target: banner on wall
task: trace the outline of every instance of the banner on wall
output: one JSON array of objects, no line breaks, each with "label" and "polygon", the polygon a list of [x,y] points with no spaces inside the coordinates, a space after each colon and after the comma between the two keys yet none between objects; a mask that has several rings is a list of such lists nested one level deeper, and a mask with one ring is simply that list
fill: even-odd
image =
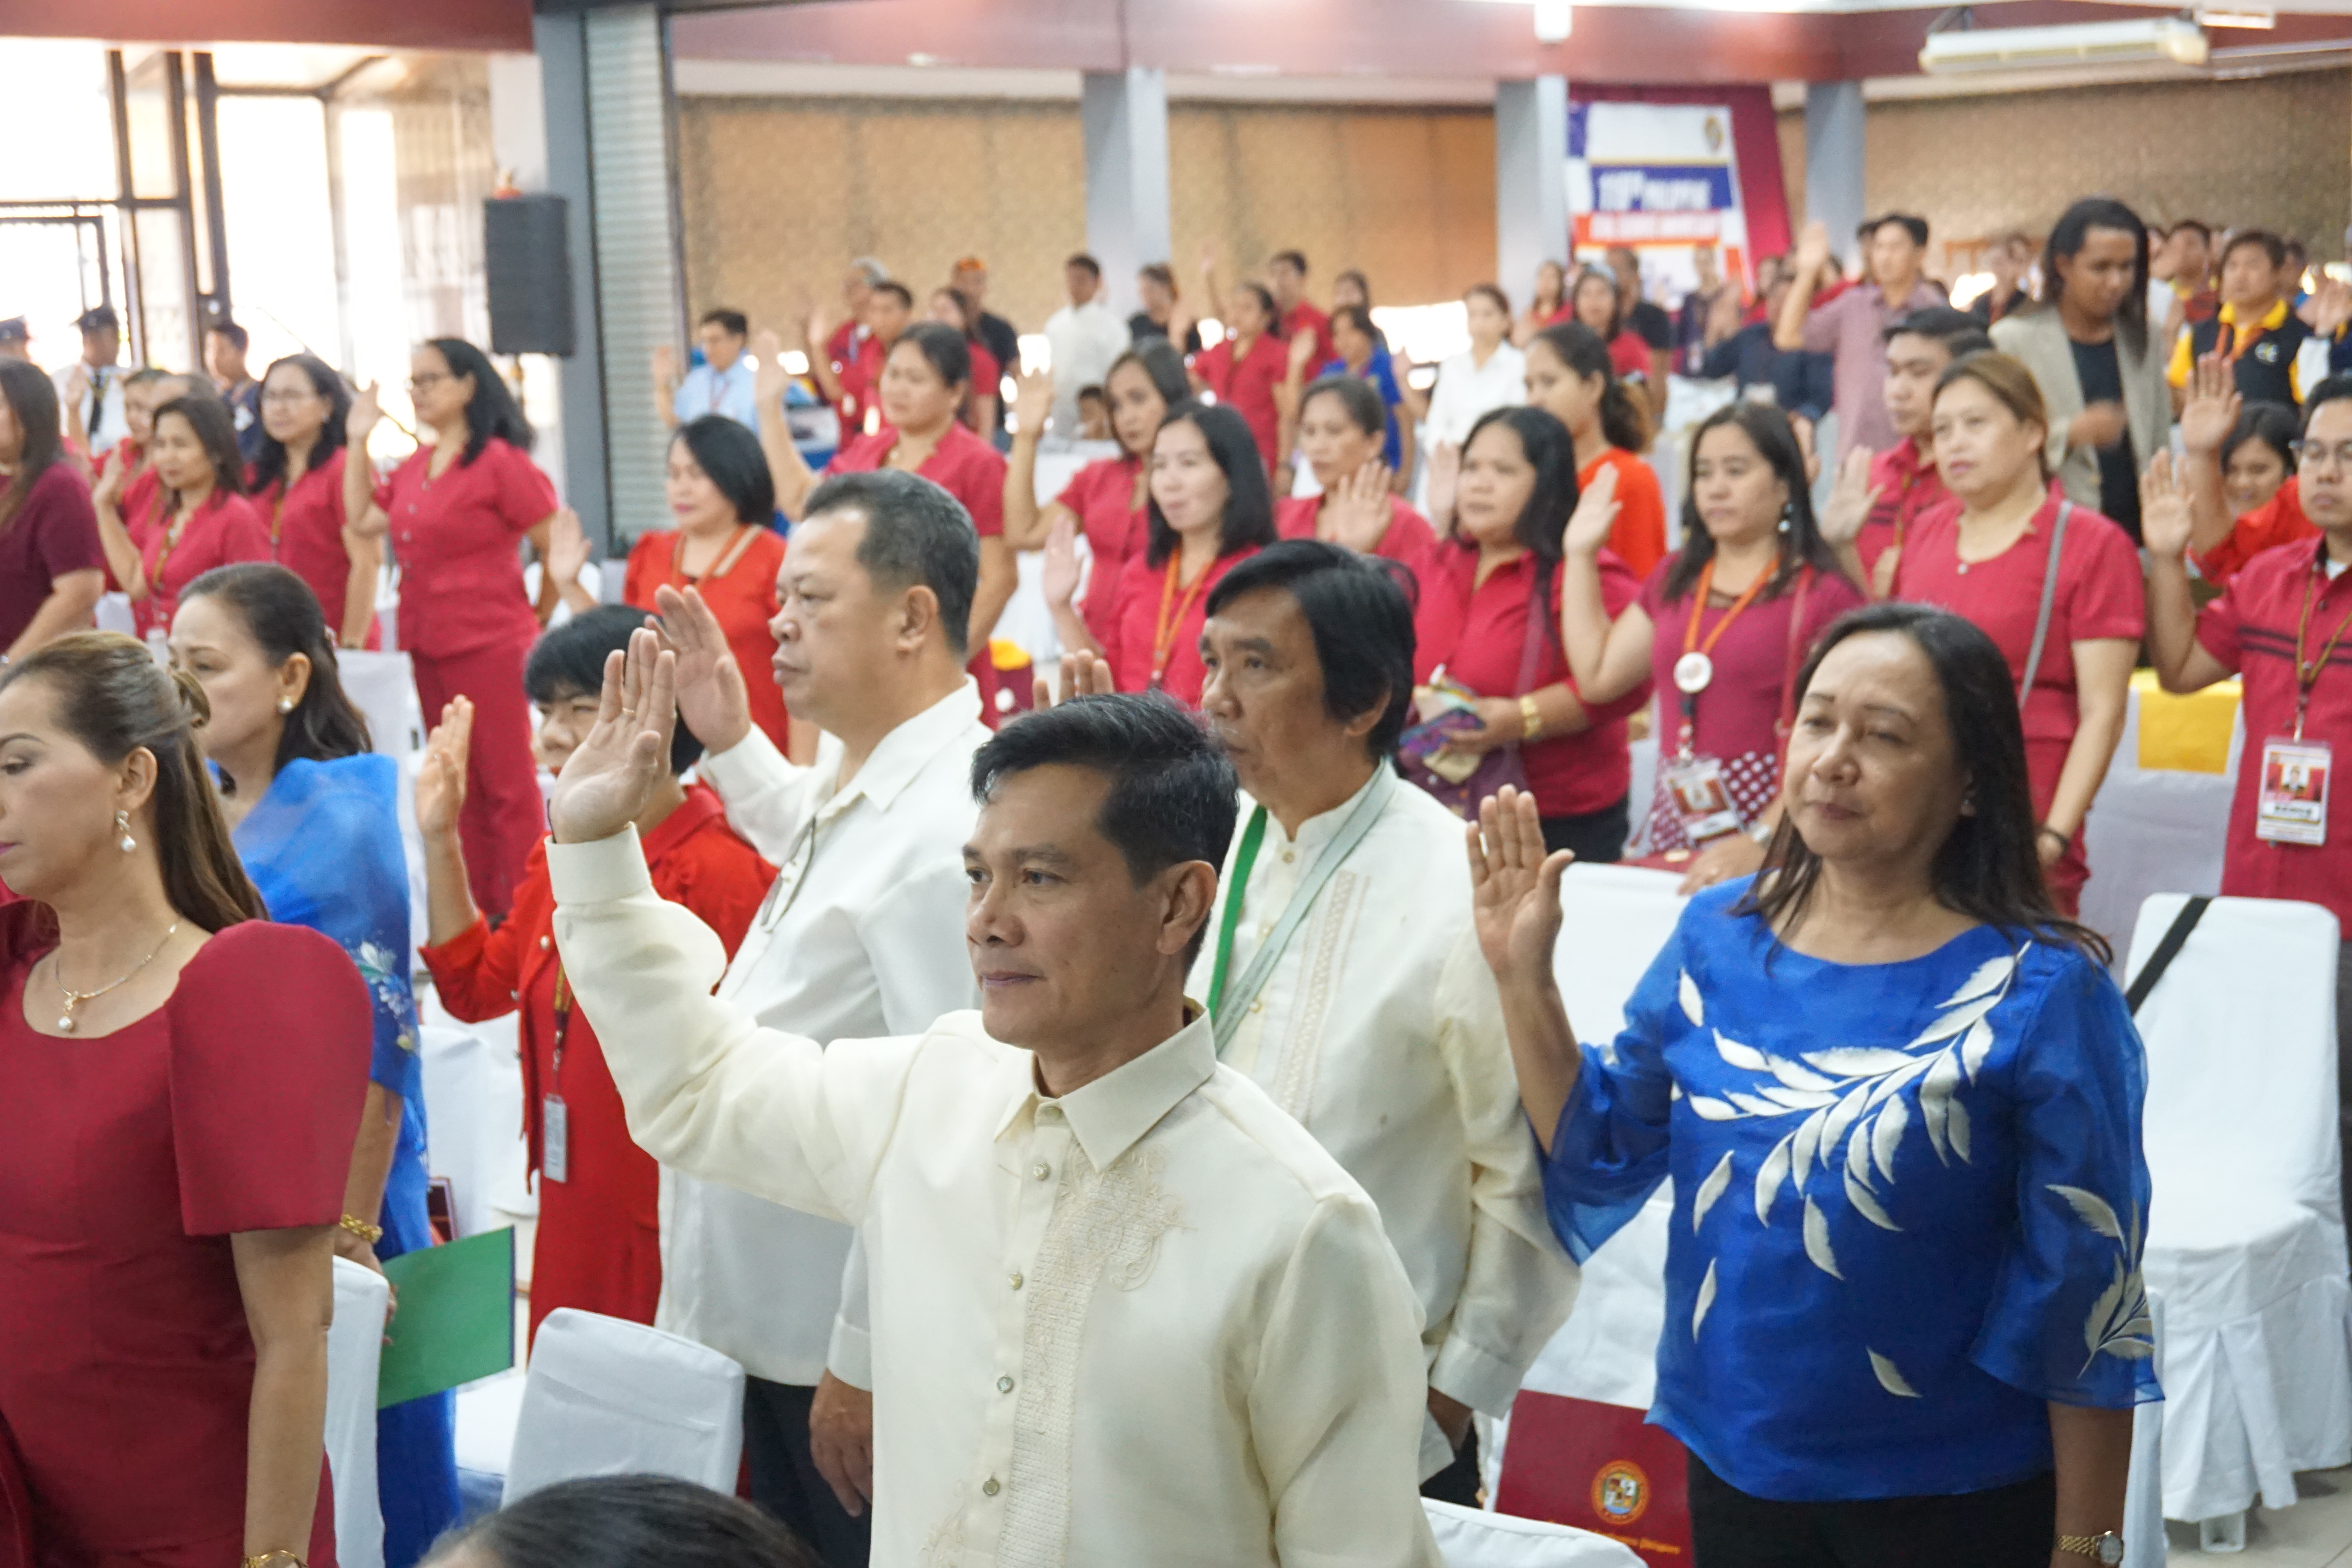
[{"label": "banner on wall", "polygon": [[1690,253],[1696,245],[1717,246],[1725,277],[1751,277],[1749,246],[1729,109],[1724,105],[1571,101],[1569,118],[1568,200],[1576,253],[1591,258],[1607,247],[1624,245],[1636,250],[1653,298],[1676,299],[1697,281]]}]

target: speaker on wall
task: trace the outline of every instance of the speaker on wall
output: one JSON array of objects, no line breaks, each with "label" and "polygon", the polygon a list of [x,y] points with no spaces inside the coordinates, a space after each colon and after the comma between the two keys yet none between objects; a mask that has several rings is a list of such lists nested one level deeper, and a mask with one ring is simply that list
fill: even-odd
[{"label": "speaker on wall", "polygon": [[499,353],[540,353],[568,357],[575,352],[573,300],[567,236],[567,203],[561,195],[534,194],[487,199],[485,203],[485,260],[491,352]]}]

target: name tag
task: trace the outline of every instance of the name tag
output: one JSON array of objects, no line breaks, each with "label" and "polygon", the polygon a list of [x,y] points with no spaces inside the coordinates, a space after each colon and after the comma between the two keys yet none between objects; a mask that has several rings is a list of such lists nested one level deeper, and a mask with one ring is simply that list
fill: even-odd
[{"label": "name tag", "polygon": [[556,1182],[568,1182],[568,1110],[562,1098],[552,1093],[543,1097],[541,1173],[546,1179]]},{"label": "name tag", "polygon": [[2317,846],[2325,843],[2327,797],[2332,768],[2332,747],[2324,741],[2297,741],[2281,738],[2266,742],[2263,747],[2256,827],[2257,837],[2264,841]]},{"label": "name tag", "polygon": [[1742,829],[1742,819],[1730,796],[1719,761],[1711,757],[1699,756],[1676,760],[1664,764],[1663,775],[1687,842],[1694,845]]}]

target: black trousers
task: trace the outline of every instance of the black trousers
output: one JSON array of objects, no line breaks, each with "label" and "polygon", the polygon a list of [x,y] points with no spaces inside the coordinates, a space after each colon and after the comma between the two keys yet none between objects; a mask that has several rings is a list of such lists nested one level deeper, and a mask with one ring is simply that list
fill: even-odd
[{"label": "black trousers", "polygon": [[1590,864],[1612,864],[1620,861],[1630,836],[1630,796],[1597,811],[1581,815],[1542,817],[1539,823],[1547,851],[1572,850],[1578,861]]},{"label": "black trousers", "polygon": [[1422,1483],[1421,1495],[1425,1498],[1475,1508],[1480,1506],[1479,1493],[1481,1484],[1477,1430],[1474,1420],[1452,1464]]},{"label": "black trousers", "polygon": [[744,1452],[751,1501],[778,1520],[812,1548],[827,1568],[866,1568],[870,1548],[870,1512],[853,1518],[843,1509],[813,1461],[810,1445],[810,1415],[814,1389],[747,1377],[744,1407]]},{"label": "black trousers", "polygon": [[1694,1455],[1688,1458],[1687,1491],[1694,1542],[1694,1568],[2047,1568],[2055,1542],[2055,1477],[2048,1473],[2015,1484],[1970,1493],[1819,1503],[1786,1502],[1756,1498],[1729,1485]]}]

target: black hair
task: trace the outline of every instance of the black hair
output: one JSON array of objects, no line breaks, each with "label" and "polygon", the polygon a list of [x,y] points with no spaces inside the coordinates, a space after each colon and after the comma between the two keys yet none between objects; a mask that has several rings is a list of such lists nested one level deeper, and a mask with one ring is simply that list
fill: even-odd
[{"label": "black hair", "polygon": [[1863,228],[1868,237],[1874,238],[1879,230],[1889,224],[1896,225],[1905,229],[1916,246],[1924,249],[1928,244],[1930,231],[1927,220],[1918,216],[1890,212],[1877,218],[1866,221]]},{"label": "black hair", "polygon": [[2229,235],[2216,259],[2216,269],[2225,266],[2229,258],[2237,249],[2252,245],[2262,249],[2274,270],[2284,266],[2286,253],[2284,242],[2273,232],[2259,228],[2247,228]]},{"label": "black hair", "polygon": [[[213,395],[187,395],[169,400],[155,410],[154,422],[158,427],[165,415],[176,415],[186,421],[206,453],[212,469],[215,491],[229,495],[245,494],[244,462],[237,442],[234,417],[226,402]],[[171,504],[178,505],[175,491]]]},{"label": "black hair", "polygon": [[425,343],[443,357],[453,375],[471,379],[475,388],[465,411],[468,433],[467,444],[458,462],[469,466],[494,438],[503,439],[521,452],[530,451],[536,436],[502,377],[481,350],[469,342],[457,338],[433,338]]},{"label": "black hair", "polygon": [[[2294,447],[2300,435],[2300,421],[2295,408],[2276,403],[2258,401],[2243,405],[2240,416],[2219,450],[2219,461],[2225,470],[2233,453],[2248,441],[2259,441],[2274,450],[2288,474],[2294,473],[2298,464]],[[2352,395],[2352,384],[2347,384],[2347,395]]]},{"label": "black hair", "polygon": [[2040,308],[2055,309],[2064,286],[2057,263],[2078,257],[2092,228],[2103,228],[2125,233],[2134,245],[2133,279],[2117,308],[2116,319],[2124,351],[2134,359],[2146,353],[2148,331],[2147,299],[2149,278],[2149,239],[2147,226],[2129,206],[2113,198],[2094,196],[2078,200],[2067,208],[2051,232],[2041,259]]},{"label": "black hair", "polygon": [[1089,253],[1079,252],[1070,256],[1065,263],[1066,268],[1075,267],[1086,271],[1098,282],[1101,277],[1101,269],[1098,260]]},{"label": "black hair", "polygon": [[679,426],[672,440],[685,444],[697,465],[729,500],[739,521],[765,525],[772,520],[776,505],[773,479],[756,436],[730,416],[708,413]]},{"label": "black hair", "polygon": [[1253,280],[1244,279],[1236,285],[1238,289],[1248,291],[1255,297],[1265,318],[1268,331],[1278,329],[1281,313],[1271,292],[1266,287]]},{"label": "black hair", "polygon": [[[627,605],[606,605],[581,613],[544,632],[529,652],[522,682],[530,701],[544,708],[582,697],[594,698],[602,692],[607,658],[614,652],[626,652],[633,633],[647,625],[645,612]],[[668,760],[674,776],[694,763],[705,750],[680,715],[675,724]]]},{"label": "black hair", "polygon": [[[283,366],[294,366],[309,380],[314,394],[328,400],[329,409],[306,458],[306,472],[317,470],[347,444],[347,418],[352,404],[351,392],[339,373],[317,355],[299,352],[271,363],[261,378],[265,390],[268,378]],[[289,458],[283,443],[268,434],[265,426],[260,432],[260,441],[252,465],[251,493],[260,494],[285,478]]]},{"label": "black hair", "polygon": [[1292,267],[1304,277],[1309,272],[1307,261],[1302,251],[1296,249],[1283,249],[1276,252],[1269,259],[1269,266],[1287,264]]},{"label": "black hair", "polygon": [[1076,401],[1082,403],[1090,399],[1098,403],[1108,403],[1107,391],[1102,384],[1089,383],[1078,388],[1076,394]]},{"label": "black hair", "polygon": [[1483,296],[1490,300],[1508,318],[1511,314],[1511,305],[1508,296],[1499,285],[1490,282],[1481,282],[1473,285],[1464,292],[1465,300],[1472,296]]},{"label": "black hair", "polygon": [[[1277,536],[1273,519],[1273,503],[1264,459],[1245,420],[1228,405],[1202,405],[1189,398],[1171,406],[1160,428],[1188,422],[1199,429],[1211,455],[1226,479],[1229,493],[1223,511],[1218,553],[1222,556],[1246,547],[1269,545]],[[1167,521],[1156,496],[1148,504],[1147,565],[1156,569],[1163,564],[1180,543],[1176,531]]]},{"label": "black hair", "polygon": [[1982,321],[1966,311],[1946,305],[1926,306],[1895,318],[1882,331],[1882,341],[1890,344],[1898,336],[1917,336],[1944,344],[1952,361],[1975,353],[1992,351],[1995,346]]},{"label": "black hair", "polygon": [[1309,384],[1299,398],[1298,407],[1301,417],[1310,402],[1320,395],[1337,397],[1352,424],[1368,436],[1385,438],[1388,413],[1378,391],[1365,379],[1349,374],[1327,374]]},{"label": "black hair", "polygon": [[1414,611],[1410,572],[1396,563],[1362,555],[1333,542],[1309,539],[1278,540],[1231,569],[1207,596],[1205,615],[1213,618],[1234,599],[1263,590],[1287,592],[1308,624],[1322,675],[1326,712],[1343,725],[1381,704],[1381,716],[1365,738],[1373,758],[1385,759],[1393,752],[1412,710],[1415,648]]},{"label": "black hair", "polygon": [[368,752],[373,747],[366,720],[341,688],[334,638],[315,594],[299,575],[285,567],[270,563],[240,563],[215,568],[200,575],[182,593],[180,604],[212,596],[233,609],[272,668],[280,669],[295,653],[306,657],[311,672],[300,700],[286,716],[273,766],[278,771],[297,760],[321,762]]},{"label": "black hair", "polygon": [[[1843,576],[1836,552],[1822,536],[1812,506],[1803,452],[1785,412],[1776,406],[1740,399],[1717,409],[1695,426],[1688,442],[1688,474],[1694,476],[1701,443],[1710,430],[1733,425],[1744,432],[1788,490],[1789,500],[1782,520],[1786,531],[1776,534],[1780,560],[1764,597],[1777,597],[1790,588],[1802,566],[1811,565],[1817,576]],[[1716,542],[1699,513],[1695,476],[1685,480],[1682,521],[1683,542],[1661,586],[1664,601],[1675,603],[1693,592],[1702,570],[1716,555]]]},{"label": "black hair", "polygon": [[1379,342],[1380,335],[1367,307],[1350,304],[1338,307],[1330,313],[1329,321],[1335,325],[1343,321],[1370,340]]},{"label": "black hair", "polygon": [[1605,438],[1613,447],[1639,454],[1650,445],[1651,432],[1647,413],[1617,374],[1606,343],[1581,321],[1570,321],[1540,330],[1530,339],[1529,347],[1541,343],[1574,374],[1586,381],[1598,374],[1605,382],[1598,410]]},{"label": "black hair", "polygon": [[1476,420],[1462,445],[1465,455],[1488,426],[1501,424],[1513,431],[1536,476],[1529,498],[1514,525],[1513,535],[1537,562],[1529,595],[1530,614],[1541,616],[1549,642],[1559,647],[1559,616],[1543,606],[1550,605],[1553,582],[1564,552],[1564,531],[1581,493],[1572,437],[1564,425],[1549,412],[1533,405],[1511,405],[1490,410]]},{"label": "black hair", "polygon": [[898,300],[904,308],[911,310],[914,303],[911,292],[903,283],[887,278],[869,286],[872,293],[889,294]]},{"label": "black hair", "polygon": [[717,308],[705,312],[697,325],[719,324],[730,335],[739,337],[748,336],[749,323],[747,316],[741,311],[727,308]]},{"label": "black hair", "polygon": [[2306,433],[2316,412],[2323,405],[2334,402],[2352,400],[2352,374],[2339,374],[2324,378],[2305,394],[2301,411],[2302,429]]},{"label": "black hair", "polygon": [[950,388],[968,385],[972,373],[969,341],[964,333],[944,322],[927,321],[911,324],[892,345],[893,353],[909,345],[921,354],[942,381]]},{"label": "black hair", "polygon": [[1625,304],[1622,289],[1612,273],[1588,266],[1581,268],[1568,288],[1566,297],[1571,311],[1571,318],[1582,325],[1581,319],[1574,316],[1574,305],[1578,295],[1589,280],[1598,280],[1611,290],[1612,312],[1604,341],[1612,342],[1624,329]]},{"label": "black hair", "polygon": [[856,557],[877,588],[887,593],[921,585],[932,593],[946,641],[960,658],[966,651],[979,569],[979,541],[970,514],[953,496],[932,481],[904,470],[884,469],[832,476],[818,486],[806,503],[803,522],[835,510],[851,510],[862,515],[866,526]]},{"label": "black hair", "polygon": [[2179,220],[2166,232],[2168,239],[2185,230],[2195,233],[2210,248],[2212,234],[2210,226],[2194,217]]},{"label": "black hair", "polygon": [[666,1568],[821,1568],[820,1560],[785,1527],[748,1503],[681,1479],[654,1475],[616,1475],[564,1480],[535,1490],[442,1538],[427,1563],[446,1565],[460,1552],[468,1552],[502,1568],[643,1568],[656,1562]]},{"label": "black hair", "polygon": [[[1118,356],[1105,373],[1102,384],[1107,401],[1110,382],[1124,366],[1133,365],[1146,376],[1163,403],[1163,412],[1192,397],[1181,351],[1163,337],[1152,337],[1135,343]],[[1148,450],[1129,456],[1149,457]]]},{"label": "black hair", "polygon": [[[1076,766],[1105,775],[1111,783],[1094,826],[1119,851],[1139,888],[1173,866],[1199,862],[1219,868],[1229,847],[1238,812],[1237,782],[1232,766],[1193,715],[1160,690],[1140,693],[1081,697],[1010,721],[974,753],[971,769],[972,795],[984,806],[1006,778],[1048,765]],[[1183,962],[1195,959],[1208,930],[1206,919],[1193,934]]]},{"label": "black hair", "polygon": [[207,323],[207,333],[216,333],[225,338],[241,353],[249,348],[249,334],[247,329],[225,315]]},{"label": "black hair", "polygon": [[37,480],[63,455],[59,401],[54,385],[38,367],[26,361],[0,359],[0,402],[5,402],[20,433],[20,448],[5,489],[0,489],[0,533],[5,533],[20,513]]},{"label": "black hair", "polygon": [[[1957,764],[1968,770],[1973,810],[1959,816],[1936,856],[1931,873],[1938,903],[2009,934],[2071,945],[2105,965],[2113,957],[2105,938],[2057,911],[2038,856],[2038,835],[2016,692],[2007,658],[1984,631],[1967,619],[1941,609],[1911,604],[1878,604],[1847,613],[1823,632],[1801,668],[1798,686],[1800,701],[1830,650],[1854,635],[1891,633],[1906,637],[1925,655],[1937,676]],[[1767,852],[1767,868],[1736,907],[1738,912],[1759,912],[1776,931],[1791,931],[1801,922],[1820,879],[1822,862],[1797,831],[1793,816],[1784,816]]]},{"label": "black hair", "polygon": [[1165,262],[1147,263],[1139,268],[1139,277],[1153,280],[1169,289],[1172,298],[1178,294],[1178,287],[1173,269]]}]

